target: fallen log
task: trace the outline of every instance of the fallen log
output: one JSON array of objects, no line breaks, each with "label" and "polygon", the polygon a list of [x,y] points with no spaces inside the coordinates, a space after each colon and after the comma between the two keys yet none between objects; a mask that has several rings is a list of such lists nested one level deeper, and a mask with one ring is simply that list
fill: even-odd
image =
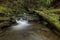
[{"label": "fallen log", "polygon": [[6,22],[1,22],[0,24],[0,28],[4,26],[10,25],[8,21],[4,21]]},{"label": "fallen log", "polygon": [[8,17],[0,17],[0,21],[7,21],[11,19]]},{"label": "fallen log", "polygon": [[[60,25],[59,16],[56,14],[52,12],[56,12],[56,10],[50,11],[40,11],[36,10],[32,10],[30,11],[34,11],[41,16],[47,20],[52,24],[56,26],[55,27],[60,31]],[[60,9],[58,10],[59,12],[60,10]],[[29,8],[29,10],[30,10],[30,9]]]},{"label": "fallen log", "polygon": [[60,8],[58,9],[59,8],[55,9],[44,10],[44,12],[60,12]]}]

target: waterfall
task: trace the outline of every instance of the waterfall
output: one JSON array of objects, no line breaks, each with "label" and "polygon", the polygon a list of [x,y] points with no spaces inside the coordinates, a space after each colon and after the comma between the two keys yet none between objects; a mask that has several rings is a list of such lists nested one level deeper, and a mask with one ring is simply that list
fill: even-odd
[{"label": "waterfall", "polygon": [[[25,29],[31,24],[29,24],[26,16],[26,12],[25,14],[24,12],[23,17],[24,18],[20,18],[18,21],[16,18],[16,21],[17,25],[13,26],[12,27],[13,30],[20,30]],[[25,19],[26,19],[26,20],[25,21]]]}]

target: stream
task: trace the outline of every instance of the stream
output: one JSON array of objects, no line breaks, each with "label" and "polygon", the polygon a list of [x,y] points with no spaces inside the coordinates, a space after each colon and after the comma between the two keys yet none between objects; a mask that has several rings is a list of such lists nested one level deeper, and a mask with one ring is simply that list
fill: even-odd
[{"label": "stream", "polygon": [[[9,30],[7,29],[5,33],[3,33],[5,34],[1,36],[0,39],[1,40],[60,40],[60,36],[59,36],[55,34],[49,29],[38,21],[39,22],[36,21],[32,22],[34,21],[30,22],[29,19],[26,18],[28,18],[25,13],[24,13],[23,17],[22,17],[18,19],[16,17],[16,22],[17,24],[10,27],[9,26]],[[30,19],[31,19],[31,18],[30,17]],[[35,19],[34,18],[34,20],[35,20]]]}]

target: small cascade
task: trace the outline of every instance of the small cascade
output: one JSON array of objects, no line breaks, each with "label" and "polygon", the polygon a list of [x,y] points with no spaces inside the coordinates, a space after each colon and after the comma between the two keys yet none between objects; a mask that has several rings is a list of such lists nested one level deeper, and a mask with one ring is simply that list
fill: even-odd
[{"label": "small cascade", "polygon": [[20,18],[18,21],[16,18],[16,21],[17,25],[13,26],[12,27],[13,30],[19,30],[26,29],[26,26],[27,28],[30,24],[28,22],[26,15],[26,13],[24,13],[23,17],[25,18]]}]

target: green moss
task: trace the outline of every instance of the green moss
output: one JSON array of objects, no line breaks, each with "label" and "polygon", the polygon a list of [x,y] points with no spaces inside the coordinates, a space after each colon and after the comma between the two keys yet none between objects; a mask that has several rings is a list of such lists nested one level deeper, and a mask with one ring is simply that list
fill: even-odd
[{"label": "green moss", "polygon": [[0,21],[3,20],[3,21],[10,20],[10,18],[8,17],[0,17]]},{"label": "green moss", "polygon": [[58,9],[46,10],[40,11],[32,9],[33,10],[30,9],[28,10],[34,11],[41,16],[42,16],[52,24],[56,26],[55,27],[59,30],[60,30],[60,26],[59,15],[54,13],[54,12],[58,12],[59,11],[60,13],[60,9]]},{"label": "green moss", "polygon": [[6,7],[0,6],[0,13],[4,11],[5,9],[6,11]]},{"label": "green moss", "polygon": [[52,13],[47,13],[49,12],[45,13],[43,11],[39,11],[35,10],[38,14],[42,16],[49,21],[50,21],[50,23],[54,24],[59,31],[60,29],[60,23],[58,19],[60,17],[56,14]]}]

